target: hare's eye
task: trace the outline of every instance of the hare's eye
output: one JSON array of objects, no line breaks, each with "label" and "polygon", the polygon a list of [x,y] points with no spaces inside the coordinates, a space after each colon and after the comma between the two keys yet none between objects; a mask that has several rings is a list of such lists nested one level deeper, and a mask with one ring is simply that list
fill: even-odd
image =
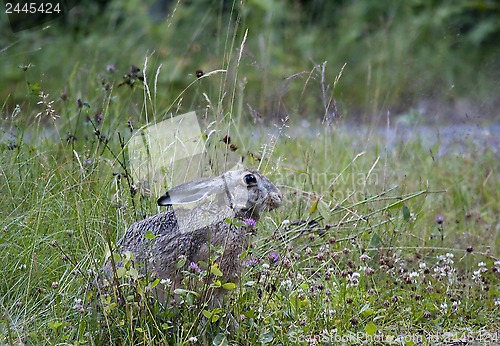
[{"label": "hare's eye", "polygon": [[246,176],[245,174],[244,180],[247,185],[256,184],[257,182],[257,181],[256,177],[252,174],[247,174]]}]

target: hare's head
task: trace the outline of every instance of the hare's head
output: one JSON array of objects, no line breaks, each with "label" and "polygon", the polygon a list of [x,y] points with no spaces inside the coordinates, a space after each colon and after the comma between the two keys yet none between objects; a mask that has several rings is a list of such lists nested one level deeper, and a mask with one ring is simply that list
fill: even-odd
[{"label": "hare's head", "polygon": [[163,206],[195,202],[203,200],[215,195],[219,205],[227,206],[231,208],[237,216],[244,215],[251,216],[257,219],[262,211],[269,211],[277,208],[281,205],[282,197],[281,191],[268,179],[257,171],[252,169],[241,169],[239,170],[229,171],[218,177],[207,179],[203,179],[185,183],[171,189],[165,194],[159,198],[158,205]]},{"label": "hare's head", "polygon": [[281,205],[282,197],[281,191],[268,179],[257,171],[252,169],[242,169],[244,170],[228,171],[220,177],[225,181],[226,189],[226,199],[231,206],[236,210],[251,211],[259,213],[262,211],[269,211],[277,208]]}]

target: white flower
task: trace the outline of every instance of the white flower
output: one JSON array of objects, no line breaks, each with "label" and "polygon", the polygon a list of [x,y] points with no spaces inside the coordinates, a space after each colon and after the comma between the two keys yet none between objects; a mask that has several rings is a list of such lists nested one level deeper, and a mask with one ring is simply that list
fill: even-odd
[{"label": "white flower", "polygon": [[485,267],[486,265],[486,263],[484,262],[479,262],[478,265],[478,267]]},{"label": "white flower", "polygon": [[358,286],[359,282],[359,280],[360,274],[357,272],[355,272],[350,275],[347,276],[347,285],[348,287],[355,286],[353,287]]},{"label": "white flower", "polygon": [[446,310],[448,308],[448,304],[447,306],[446,302],[440,304],[440,308],[443,310]]},{"label": "white flower", "polygon": [[425,269],[426,267],[426,263],[425,262],[421,262],[420,264],[419,262],[419,268],[421,269]]},{"label": "white flower", "polygon": [[370,259],[371,261],[371,256],[370,258],[367,254],[363,254],[360,256],[360,260],[365,263],[369,261]]},{"label": "white flower", "polygon": [[285,280],[280,283],[280,287],[285,290],[291,290],[291,289],[293,286],[293,284],[291,280],[290,279],[286,279],[288,280]]},{"label": "white flower", "polygon": [[167,278],[168,279],[162,279],[160,280],[160,284],[167,286],[171,286],[172,282],[171,280]]},{"label": "white flower", "polygon": [[82,303],[82,299],[78,298],[75,299],[75,304],[72,308],[77,311],[84,314],[85,310]]}]

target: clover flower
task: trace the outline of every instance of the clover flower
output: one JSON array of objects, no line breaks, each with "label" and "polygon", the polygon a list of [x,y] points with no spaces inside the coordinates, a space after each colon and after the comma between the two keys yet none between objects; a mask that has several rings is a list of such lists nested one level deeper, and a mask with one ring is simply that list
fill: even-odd
[{"label": "clover flower", "polygon": [[244,220],[246,226],[254,227],[256,225],[256,221],[252,218],[248,218]]}]

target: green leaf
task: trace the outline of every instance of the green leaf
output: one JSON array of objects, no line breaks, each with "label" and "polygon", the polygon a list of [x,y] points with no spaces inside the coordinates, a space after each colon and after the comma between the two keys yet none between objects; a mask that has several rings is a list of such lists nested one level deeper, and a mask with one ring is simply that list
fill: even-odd
[{"label": "green leaf", "polygon": [[157,278],[152,282],[151,281],[150,288],[154,288],[159,284],[160,280],[161,279]]},{"label": "green leaf", "polygon": [[186,295],[191,294],[197,297],[199,297],[199,293],[191,290],[182,289],[178,288],[179,289],[176,289],[172,292],[175,294],[183,296],[188,296]]},{"label": "green leaf", "polygon": [[373,335],[376,333],[377,329],[376,325],[372,322],[369,322],[365,327],[365,331],[367,334],[372,336]]},{"label": "green leaf", "polygon": [[318,206],[318,204],[320,200],[321,199],[317,199],[313,204],[310,209],[309,211],[309,215],[312,215],[316,210]]},{"label": "green leaf", "polygon": [[368,309],[363,311],[362,310],[362,314],[365,318],[366,317],[370,316],[374,314],[374,310],[370,309]]},{"label": "green leaf", "polygon": [[123,278],[125,275],[127,271],[126,270],[124,267],[120,267],[116,269],[116,274],[118,278]]},{"label": "green leaf", "polygon": [[221,286],[225,289],[228,290],[234,290],[236,288],[236,284],[231,282],[227,282],[229,283],[225,283]]},{"label": "green leaf", "polygon": [[35,92],[39,90],[40,90],[40,86],[39,83],[33,83],[27,82],[28,84],[29,89],[30,87],[31,92]]},{"label": "green leaf", "polygon": [[228,344],[227,336],[223,333],[220,333],[216,335],[212,342],[213,345],[216,346],[227,346]]},{"label": "green leaf", "polygon": [[202,313],[205,318],[210,319],[212,315],[212,312],[208,310],[204,309],[203,311],[202,309]]},{"label": "green leaf", "polygon": [[48,325],[51,329],[56,330],[60,327],[63,326],[63,322],[59,321],[50,321],[52,322],[48,322]]},{"label": "green leaf", "polygon": [[202,313],[207,319],[213,323],[218,321],[219,317],[220,318],[223,311],[221,308],[216,308],[212,310],[203,310]]},{"label": "green leaf", "polygon": [[147,230],[144,237],[146,238],[144,239],[155,239],[156,237],[156,236],[151,230]]},{"label": "green leaf", "polygon": [[214,263],[211,267],[210,272],[214,275],[218,277],[224,276],[223,275],[223,273],[221,272],[217,263]]},{"label": "green leaf", "polygon": [[403,217],[405,221],[409,221],[411,217],[410,211],[408,207],[407,207],[404,203],[402,207]]},{"label": "green leaf", "polygon": [[256,316],[256,315],[255,311],[250,309],[250,310],[247,311],[242,314],[247,318],[255,318]]},{"label": "green leaf", "polygon": [[396,202],[390,205],[386,208],[387,210],[399,208],[404,204],[402,201],[398,201],[400,202]]},{"label": "green leaf", "polygon": [[126,251],[124,254],[123,262],[126,263],[128,263],[133,260],[134,256],[132,252],[130,251]]},{"label": "green leaf", "polygon": [[260,335],[260,342],[263,344],[267,344],[272,342],[274,338],[274,332],[271,330]]},{"label": "green leaf", "polygon": [[382,241],[380,237],[377,232],[372,232],[372,236],[370,242],[370,247],[373,248],[379,248],[379,245],[380,247]]},{"label": "green leaf", "polygon": [[113,260],[116,264],[116,262],[120,262],[122,258],[121,257],[119,253],[113,252],[112,256],[113,258]]},{"label": "green leaf", "polygon": [[177,263],[176,264],[176,269],[180,269],[180,268],[184,267],[185,263],[186,263],[187,259],[186,257],[181,257]]},{"label": "green leaf", "polygon": [[129,270],[129,275],[135,280],[137,280],[139,275],[137,270],[135,268],[131,267]]}]

